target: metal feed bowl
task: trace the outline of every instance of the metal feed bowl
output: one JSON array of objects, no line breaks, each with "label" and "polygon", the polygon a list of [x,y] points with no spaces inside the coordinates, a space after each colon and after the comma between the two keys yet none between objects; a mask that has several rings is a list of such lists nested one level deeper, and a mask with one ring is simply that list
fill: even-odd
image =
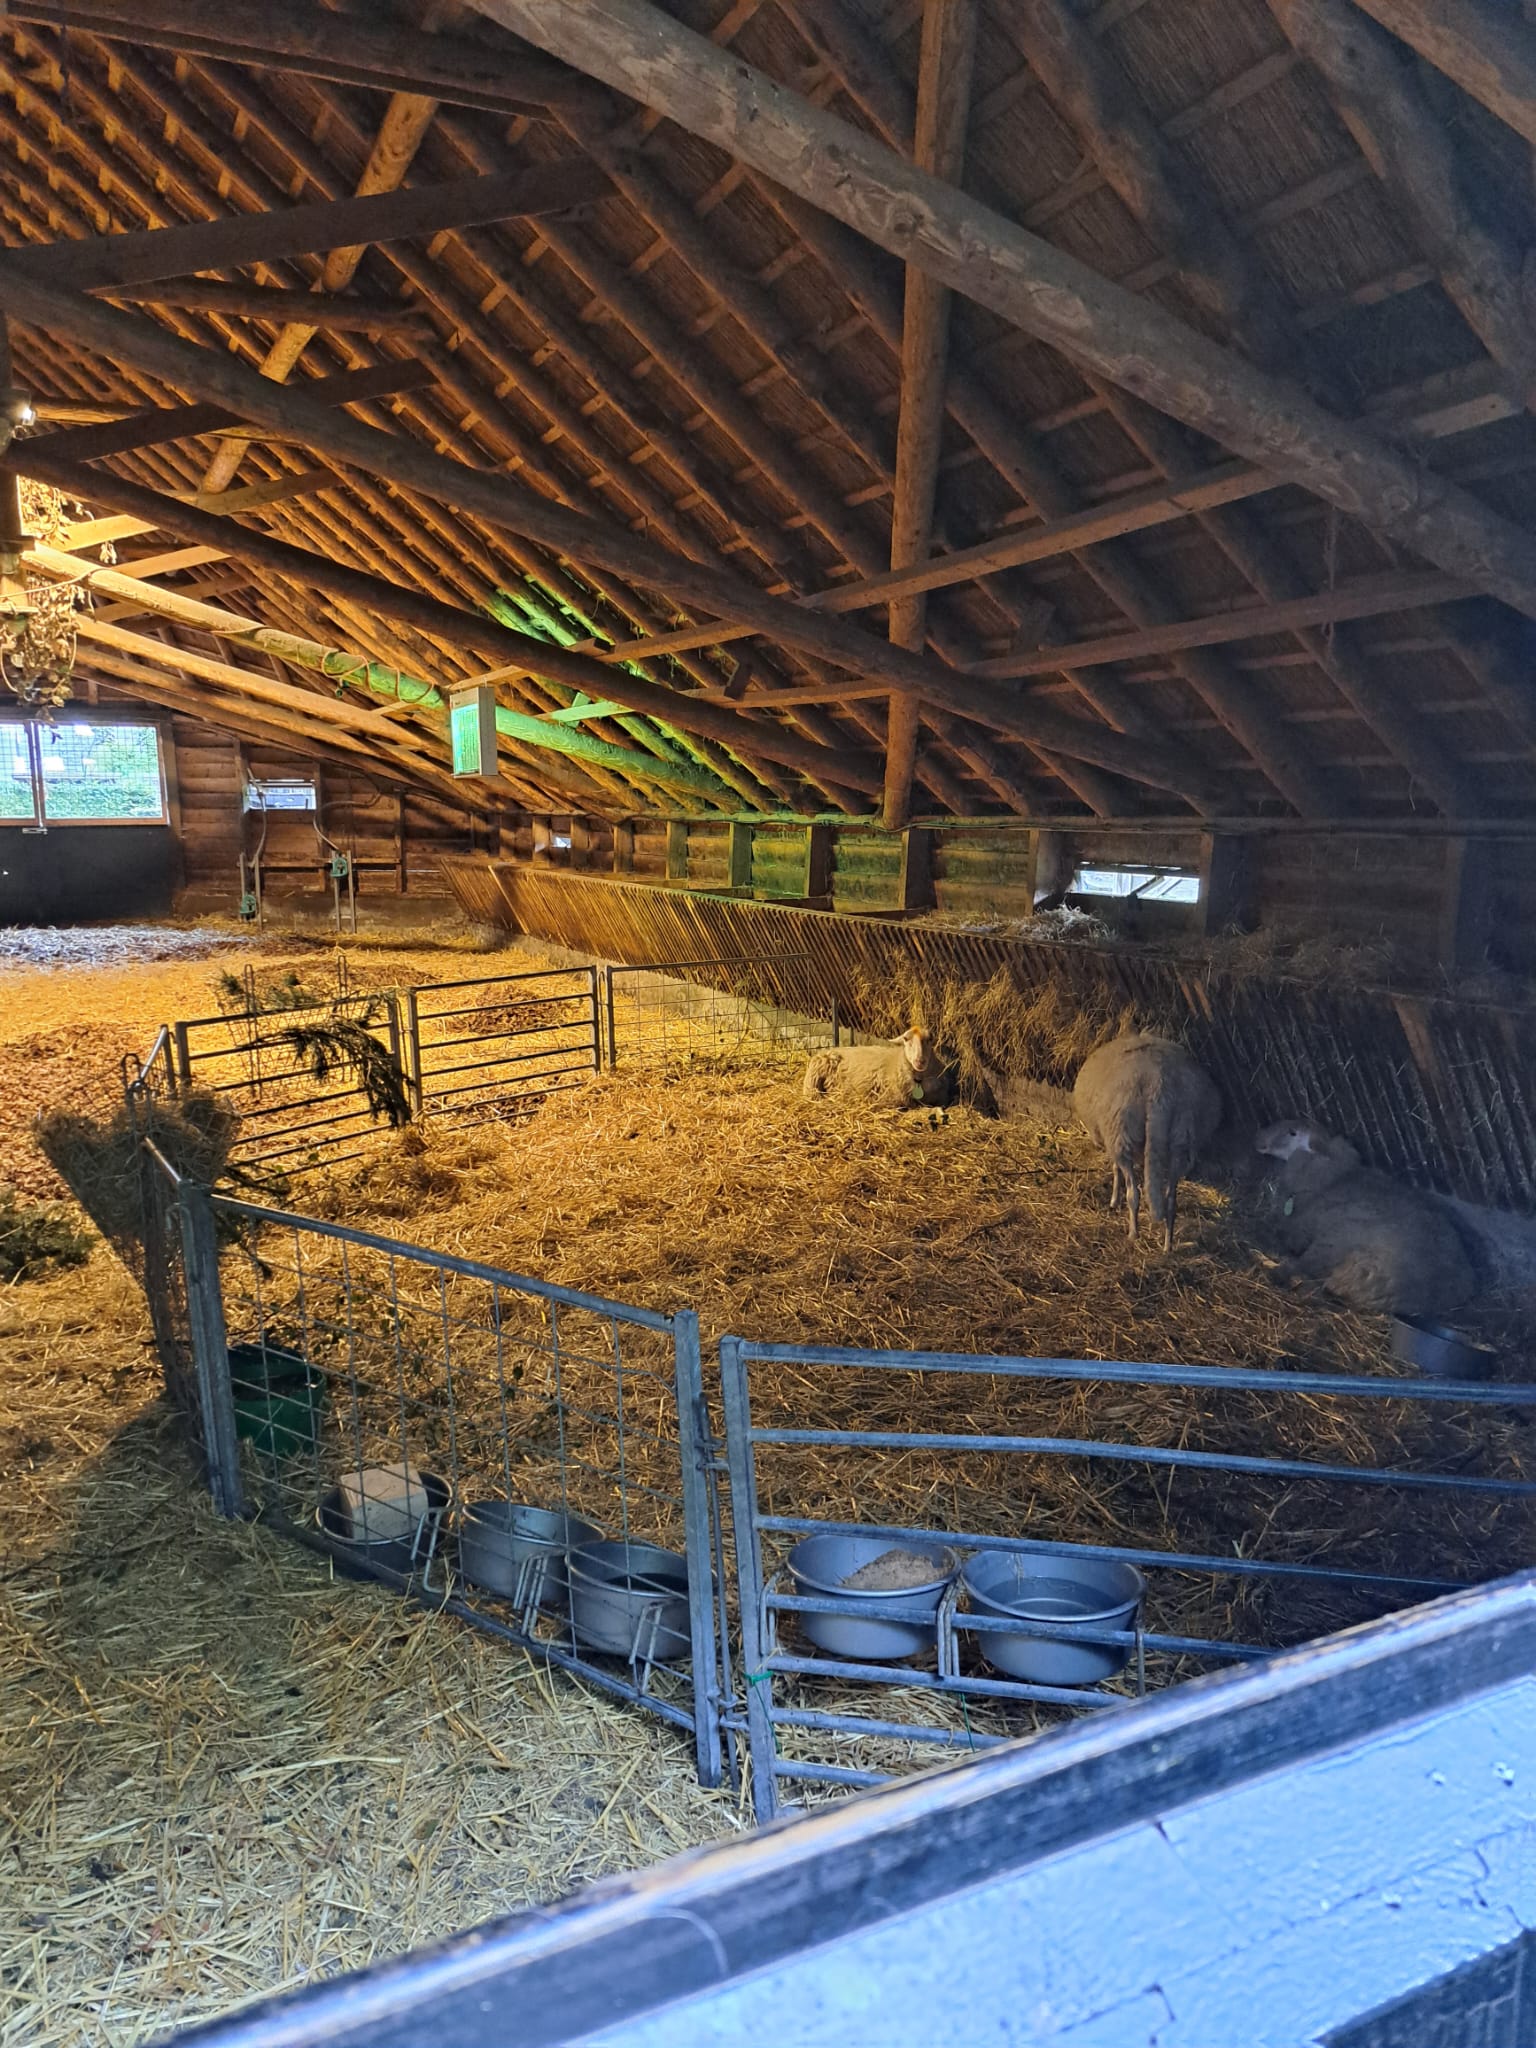
[{"label": "metal feed bowl", "polygon": [[567,1557],[572,1630],[577,1640],[589,1648],[647,1665],[688,1656],[691,1650],[688,1565],[684,1556],[649,1544],[604,1540],[574,1548]]},{"label": "metal feed bowl", "polygon": [[961,1576],[973,1610],[979,1614],[1028,1621],[1027,1630],[977,1632],[984,1658],[996,1670],[1030,1684],[1071,1686],[1092,1684],[1117,1675],[1129,1661],[1132,1646],[1081,1641],[1081,1632],[1127,1632],[1133,1630],[1146,1585],[1143,1574],[1129,1563],[1096,1557],[1023,1555],[1011,1552],[982,1551],[968,1559]]},{"label": "metal feed bowl", "polygon": [[[786,1566],[800,1593],[834,1597],[849,1604],[848,1614],[798,1613],[795,1618],[803,1634],[819,1648],[852,1661],[883,1662],[898,1661],[936,1646],[938,1608],[957,1567],[953,1554],[916,1538],[827,1533],[806,1537],[790,1551]],[[921,1586],[891,1590],[847,1589],[844,1580],[895,1548],[933,1560],[934,1578]]]},{"label": "metal feed bowl", "polygon": [[436,1548],[441,1522],[450,1497],[449,1486],[435,1474],[420,1472],[416,1476],[428,1496],[429,1507],[418,1523],[413,1541],[398,1537],[371,1539],[353,1537],[342,1491],[338,1486],[327,1493],[316,1510],[316,1521],[332,1553],[339,1575],[356,1579],[370,1578],[379,1569],[408,1577],[416,1568],[429,1564]]},{"label": "metal feed bowl", "polygon": [[500,1499],[470,1503],[463,1512],[458,1537],[459,1573],[466,1582],[516,1602],[520,1608],[532,1603],[548,1611],[565,1612],[569,1603],[567,1555],[573,1549],[603,1542],[602,1529],[574,1515]]},{"label": "metal feed bowl", "polygon": [[1393,1358],[1424,1375],[1459,1380],[1479,1380],[1491,1377],[1499,1360],[1496,1351],[1473,1343],[1461,1332],[1412,1317],[1395,1316],[1392,1322],[1390,1347]]}]

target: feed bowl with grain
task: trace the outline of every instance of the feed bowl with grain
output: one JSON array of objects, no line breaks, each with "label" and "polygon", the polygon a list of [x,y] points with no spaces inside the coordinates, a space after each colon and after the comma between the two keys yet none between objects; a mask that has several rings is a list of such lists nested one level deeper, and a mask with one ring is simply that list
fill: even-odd
[{"label": "feed bowl with grain", "polygon": [[949,1550],[917,1539],[854,1535],[830,1532],[805,1538],[790,1551],[786,1566],[798,1592],[813,1597],[836,1597],[851,1604],[847,1614],[796,1613],[795,1619],[802,1633],[819,1648],[854,1661],[893,1662],[935,1648],[938,1608],[958,1564]]}]

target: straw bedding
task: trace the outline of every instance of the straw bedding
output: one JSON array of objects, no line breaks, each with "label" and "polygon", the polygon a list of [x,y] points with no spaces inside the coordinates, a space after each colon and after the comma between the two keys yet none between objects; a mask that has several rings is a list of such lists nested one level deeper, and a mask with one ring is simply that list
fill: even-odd
[{"label": "straw bedding", "polygon": [[[28,1287],[9,1314],[7,1543],[6,1822],[26,1913],[0,1952],[0,2043],[121,2043],[311,1974],[348,1967],[733,1826],[733,1802],[698,1792],[684,1742],[659,1724],[537,1672],[520,1654],[366,1587],[333,1583],[324,1564],[267,1532],[212,1520],[156,1401],[141,1306],[118,1264],[99,1251],[84,1273]],[[1254,1257],[1250,1217],[1230,1190],[1189,1188],[1174,1256],[1127,1248],[1101,1161],[1061,1117],[1002,1123],[965,1108],[868,1116],[798,1099],[799,1058],[671,1047],[667,1055],[558,1095],[518,1121],[384,1137],[371,1160],[301,1182],[296,1207],[643,1306],[698,1309],[705,1334],[881,1347],[1379,1371],[1385,1325],[1270,1286]],[[967,1531],[1151,1544],[1482,1577],[1529,1558],[1528,1512],[1230,1478],[922,1452],[824,1457],[812,1448],[762,1457],[766,1503],[783,1512]],[[1346,1410],[1330,1401],[822,1372],[796,1365],[754,1377],[758,1419],[978,1432],[1003,1428],[1524,1475],[1527,1426],[1510,1411]],[[1166,1581],[1152,1623],[1163,1630],[1285,1642],[1373,1611],[1369,1598],[1294,1594],[1192,1578]],[[840,1703],[962,1731],[1022,1732],[1044,1718],[1027,1709],[935,1700],[910,1688]],[[870,1767],[911,1768],[912,1754],[874,1742],[815,1737],[814,1754]],[[1524,1345],[1520,1314],[1488,1308],[1488,1333]],[[532,1437],[526,1479],[543,1470]]]},{"label": "straw bedding", "polygon": [[385,1590],[333,1581],[325,1562],[261,1529],[217,1522],[206,1505],[157,1391],[142,1309],[124,1271],[100,1250],[86,1272],[17,1292],[0,1312],[5,1349],[3,1595],[0,1605],[0,1854],[8,1874],[0,1935],[0,2041],[10,2048],[116,2047],[314,1977],[353,1968],[495,1914],[554,1897],[597,1875],[644,1864],[734,1824],[731,1806],[697,1788],[686,1748],[659,1724],[542,1674],[518,1652],[403,1605]]}]

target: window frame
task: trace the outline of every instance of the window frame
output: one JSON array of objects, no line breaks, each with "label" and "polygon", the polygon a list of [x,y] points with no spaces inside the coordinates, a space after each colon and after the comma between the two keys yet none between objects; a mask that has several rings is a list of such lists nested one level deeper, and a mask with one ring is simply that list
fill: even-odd
[{"label": "window frame", "polygon": [[[1089,906],[1115,904],[1162,910],[1191,910],[1197,908],[1204,896],[1204,879],[1199,869],[1180,862],[1144,860],[1122,862],[1111,859],[1082,859],[1075,864],[1070,885],[1066,893],[1070,900]],[[1142,889],[1165,880],[1194,885],[1193,893],[1177,895],[1147,895],[1134,888],[1121,891],[1090,890],[1080,887],[1081,879],[1087,874],[1119,874],[1128,877],[1145,876]]]},{"label": "window frame", "polygon": [[122,829],[173,830],[170,783],[167,767],[165,722],[136,712],[106,711],[97,707],[68,707],[89,712],[90,716],[59,720],[55,723],[87,724],[98,730],[113,726],[130,727],[152,733],[155,745],[159,811],[155,817],[50,817],[47,804],[47,780],[43,772],[40,727],[46,721],[24,717],[0,705],[0,727],[21,726],[24,735],[31,779],[32,809],[30,817],[0,818],[0,829],[19,829],[34,833],[80,829]]},{"label": "window frame", "polygon": [[[291,816],[319,818],[321,807],[321,793],[319,773],[316,769],[287,776],[258,776],[246,771],[242,786],[242,816],[273,817]],[[304,789],[312,800],[302,804],[270,804],[252,801],[253,795],[280,788]]]}]

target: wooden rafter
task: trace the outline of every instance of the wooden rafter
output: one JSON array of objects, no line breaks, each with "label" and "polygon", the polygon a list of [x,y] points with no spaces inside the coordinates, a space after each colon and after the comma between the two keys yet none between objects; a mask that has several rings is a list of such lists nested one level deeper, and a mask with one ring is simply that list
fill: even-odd
[{"label": "wooden rafter", "polygon": [[551,106],[582,105],[593,97],[589,82],[563,66],[520,56],[514,81],[507,78],[504,53],[463,38],[435,35],[427,45],[414,31],[373,22],[356,14],[338,17],[280,0],[157,0],[150,15],[140,0],[14,0],[8,11],[17,21],[82,28],[137,44],[290,70],[298,74],[394,92],[430,91],[438,98],[509,115],[540,114]]},{"label": "wooden rafter", "polygon": [[464,180],[322,205],[311,205],[81,242],[71,241],[7,254],[5,264],[62,288],[103,291],[185,276],[199,270],[232,268],[353,246],[357,242],[430,235],[454,227],[569,210],[601,196],[609,183],[601,170],[583,159],[572,159],[498,178]]},{"label": "wooden rafter", "polygon": [[[276,387],[226,358],[178,342],[131,316],[91,299],[62,294],[21,273],[9,285],[14,311],[179,385],[245,412],[251,419],[302,435],[311,446],[357,466],[482,513],[490,522],[550,542],[573,559],[596,561],[652,587],[673,592],[862,671],[882,674],[890,684],[999,731],[1013,733],[1137,780],[1219,807],[1223,785],[1167,748],[1085,723],[1032,701],[1011,701],[940,666],[890,648],[835,620],[815,617],[738,580],[534,499],[504,479],[480,472],[316,406],[297,389]],[[762,751],[790,763],[806,755],[802,744],[776,736],[761,743]],[[680,696],[658,715],[696,716],[689,698]],[[615,671],[608,671],[603,686],[621,695]],[[626,676],[621,692],[634,698],[639,686]],[[841,778],[859,787],[856,774]]]},{"label": "wooden rafter", "polygon": [[476,0],[485,13],[613,86],[658,106],[672,119],[750,162],[901,256],[1172,415],[1415,549],[1450,574],[1470,579],[1532,617],[1536,615],[1536,541],[1465,492],[1445,484],[1428,493],[1411,463],[1356,424],[1345,422],[1049,244],[903,161],[892,151],[715,47],[642,0]]}]

